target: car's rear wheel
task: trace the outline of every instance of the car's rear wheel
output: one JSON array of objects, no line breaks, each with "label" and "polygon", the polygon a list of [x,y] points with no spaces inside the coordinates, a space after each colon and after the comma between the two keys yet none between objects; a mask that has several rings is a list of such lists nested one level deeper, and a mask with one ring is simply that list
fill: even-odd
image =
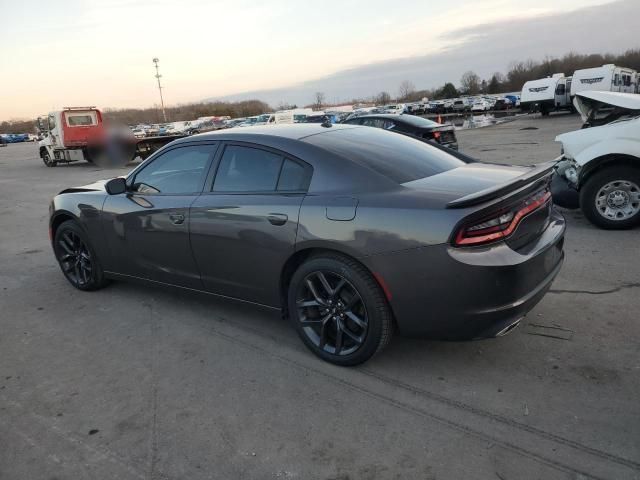
[{"label": "car's rear wheel", "polygon": [[580,206],[586,217],[594,224],[605,229],[625,229],[640,224],[640,169],[628,166],[617,166],[613,167],[606,167],[589,177],[580,190]]},{"label": "car's rear wheel", "polygon": [[377,282],[364,267],[352,259],[339,255],[328,254],[311,258],[301,265],[291,279],[288,295],[288,309],[290,318],[302,340],[313,353],[325,360],[338,365],[349,366],[363,363],[385,347],[392,336],[393,324],[391,311],[383,292]]},{"label": "car's rear wheel", "polygon": [[56,257],[63,273],[67,279],[75,288],[85,291],[96,290],[105,286],[109,282],[104,277],[102,268],[95,251],[92,247],[84,230],[74,220],[67,220],[58,227],[55,233],[53,246]]}]

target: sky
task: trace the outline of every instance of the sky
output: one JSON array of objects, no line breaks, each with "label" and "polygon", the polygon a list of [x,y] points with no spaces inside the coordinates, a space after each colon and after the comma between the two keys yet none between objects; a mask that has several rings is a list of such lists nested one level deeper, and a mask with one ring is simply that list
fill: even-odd
[{"label": "sky", "polygon": [[[592,48],[632,48],[628,41],[638,15],[622,15],[623,25],[599,26],[599,37],[585,31],[580,19],[584,10],[601,19],[613,10],[609,0],[477,0],[321,0],[26,0],[0,0],[0,120],[32,117],[63,106],[95,105],[104,108],[147,107],[160,103],[152,58],[159,57],[166,105],[199,101],[206,98],[244,98],[262,92],[268,101],[287,101],[312,103],[311,92],[323,85],[319,79],[335,81],[329,88],[328,99],[371,95],[387,83],[378,80],[388,74],[388,66],[401,66],[418,89],[439,86],[446,72],[454,82],[469,67],[481,73],[505,69],[512,57],[501,53],[504,48],[511,55],[523,53],[508,47],[513,43],[526,46],[527,56],[560,55],[570,50],[563,45],[549,45],[544,39],[548,33],[535,26],[572,17],[571,30],[563,35],[584,37]],[[611,36],[627,31],[627,45],[607,41]],[[493,41],[492,51],[483,50],[486,58],[478,57],[478,46]],[[410,63],[428,61],[430,75]],[[635,8],[638,0],[621,0],[624,7]],[[378,79],[374,86],[367,81],[367,72]],[[536,49],[535,41],[545,44]],[[509,32],[507,39],[500,32]]]}]

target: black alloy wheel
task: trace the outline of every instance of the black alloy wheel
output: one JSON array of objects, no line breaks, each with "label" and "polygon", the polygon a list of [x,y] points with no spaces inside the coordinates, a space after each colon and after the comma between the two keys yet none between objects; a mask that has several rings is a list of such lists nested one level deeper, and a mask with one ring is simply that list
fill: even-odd
[{"label": "black alloy wheel", "polygon": [[338,254],[312,258],[299,267],[292,278],[289,290],[289,314],[302,340],[316,355],[332,363],[340,365],[356,365],[365,361],[384,348],[391,337],[393,325],[391,312],[385,296],[377,282],[363,266],[350,258]]},{"label": "black alloy wheel", "polygon": [[67,280],[75,287],[81,290],[94,290],[103,287],[107,283],[103,276],[102,269],[94,252],[90,245],[82,228],[73,221],[69,220],[62,223],[56,231],[53,245],[57,260]]},{"label": "black alloy wheel", "polygon": [[327,271],[316,271],[306,276],[299,289],[297,304],[299,320],[310,340],[320,349],[334,355],[349,355],[362,346],[368,332],[368,318],[365,305],[360,295],[352,284],[339,274]]}]

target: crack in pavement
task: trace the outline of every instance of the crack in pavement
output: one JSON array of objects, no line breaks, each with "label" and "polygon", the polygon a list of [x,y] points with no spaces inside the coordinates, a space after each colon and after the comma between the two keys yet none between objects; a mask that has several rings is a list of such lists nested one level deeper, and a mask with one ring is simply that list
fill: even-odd
[{"label": "crack in pavement", "polygon": [[607,290],[598,291],[584,290],[558,289],[551,289],[547,292],[557,294],[562,294],[569,293],[578,294],[601,295],[615,293],[625,289],[636,288],[640,288],[640,283],[627,283],[614,288]]}]

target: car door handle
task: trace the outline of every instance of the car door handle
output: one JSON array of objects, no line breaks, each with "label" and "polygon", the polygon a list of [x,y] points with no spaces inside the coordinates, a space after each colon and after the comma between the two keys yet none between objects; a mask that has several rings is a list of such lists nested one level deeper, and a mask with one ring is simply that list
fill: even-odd
[{"label": "car door handle", "polygon": [[282,226],[283,225],[287,222],[288,218],[289,217],[285,214],[276,213],[272,213],[267,216],[269,222],[274,225],[278,226]]},{"label": "car door handle", "polygon": [[183,214],[175,213],[169,214],[169,216],[172,223],[176,225],[180,225],[184,223],[185,217]]}]

